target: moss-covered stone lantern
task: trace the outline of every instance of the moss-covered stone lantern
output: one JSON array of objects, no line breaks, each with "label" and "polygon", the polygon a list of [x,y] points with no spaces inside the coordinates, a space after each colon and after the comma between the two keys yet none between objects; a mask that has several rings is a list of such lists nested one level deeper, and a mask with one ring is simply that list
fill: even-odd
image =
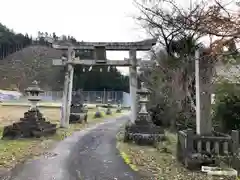
[{"label": "moss-covered stone lantern", "polygon": [[39,101],[41,101],[41,98],[40,93],[41,93],[45,92],[38,86],[38,82],[36,81],[34,81],[31,86],[28,87],[25,91],[28,95],[28,99],[30,103],[30,110],[37,110],[37,106]]},{"label": "moss-covered stone lantern", "polygon": [[125,126],[125,130],[124,141],[133,141],[138,144],[147,145],[152,145],[161,140],[164,136],[164,132],[162,128],[155,125],[152,121],[149,113],[147,109],[147,103],[149,102],[149,98],[150,92],[145,86],[143,82],[141,84],[141,88],[136,92],[139,96],[140,109],[138,113],[137,118],[134,123],[130,123]]},{"label": "moss-covered stone lantern", "polygon": [[107,114],[105,115],[111,115],[112,113],[111,108],[111,104],[112,100],[110,99],[108,99],[107,109],[105,113]]},{"label": "moss-covered stone lantern", "polygon": [[116,113],[121,113],[122,111],[122,106],[121,101],[118,101]]},{"label": "moss-covered stone lantern", "polygon": [[26,138],[46,136],[55,134],[57,129],[56,128],[57,124],[52,124],[45,119],[42,114],[37,107],[39,101],[41,100],[40,93],[44,92],[38,85],[37,81],[34,81],[31,86],[26,89],[25,92],[28,93],[28,99],[31,105],[29,110],[28,111],[24,113],[24,117],[20,118],[20,122],[15,122],[11,125],[5,126],[3,130],[3,135],[2,133],[3,138],[13,139],[22,138]]}]

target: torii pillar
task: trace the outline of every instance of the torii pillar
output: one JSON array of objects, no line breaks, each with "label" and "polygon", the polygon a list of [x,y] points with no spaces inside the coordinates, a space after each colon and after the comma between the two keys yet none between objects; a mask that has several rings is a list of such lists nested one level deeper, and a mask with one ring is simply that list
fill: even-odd
[{"label": "torii pillar", "polygon": [[129,68],[129,83],[130,89],[131,107],[131,118],[130,118],[132,123],[136,123],[135,122],[137,118],[137,60],[136,49],[131,49],[129,52],[129,57],[131,62],[131,66]]},{"label": "torii pillar", "polygon": [[[67,64],[67,68],[65,72],[65,79],[64,83],[63,98],[61,120],[60,127],[67,128],[68,128],[69,124],[70,110],[72,98],[72,92],[73,82],[74,68],[72,64]],[[67,61],[69,62],[73,61],[75,57],[75,52],[73,48],[71,47],[68,48],[68,52]]]}]

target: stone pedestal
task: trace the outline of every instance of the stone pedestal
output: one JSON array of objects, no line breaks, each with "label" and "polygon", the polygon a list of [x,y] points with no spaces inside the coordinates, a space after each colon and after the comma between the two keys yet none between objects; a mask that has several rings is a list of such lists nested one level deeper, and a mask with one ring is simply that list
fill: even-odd
[{"label": "stone pedestal", "polygon": [[12,125],[6,126],[4,127],[3,134],[3,139],[6,138],[13,139],[22,138],[39,137],[44,136],[51,135],[56,133],[56,124],[52,124],[49,122],[47,122],[40,112],[37,110],[30,110],[26,112],[25,112],[23,118],[20,118],[20,122],[13,123]]}]

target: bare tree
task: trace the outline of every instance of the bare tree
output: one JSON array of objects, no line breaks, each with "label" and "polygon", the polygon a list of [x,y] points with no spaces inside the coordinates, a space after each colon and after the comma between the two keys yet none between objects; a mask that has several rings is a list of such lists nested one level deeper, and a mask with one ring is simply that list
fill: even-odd
[{"label": "bare tree", "polygon": [[[203,0],[199,3],[195,3],[188,9],[182,7],[173,0],[158,0],[146,3],[134,1],[140,12],[140,16],[137,18],[145,29],[153,36],[159,38],[159,43],[166,51],[168,57],[166,58],[160,57],[159,54],[154,53],[155,59],[158,59],[158,67],[155,67],[155,70],[151,70],[151,73],[154,77],[154,71],[159,72],[163,72],[161,81],[163,80],[171,90],[170,94],[175,101],[181,111],[185,111],[184,115],[187,119],[190,111],[194,110],[195,106],[194,99],[195,94],[194,93],[194,56],[196,49],[201,49],[200,64],[200,78],[202,95],[201,97],[204,105],[203,112],[204,118],[210,119],[210,111],[212,87],[214,72],[214,68],[217,60],[223,60],[223,57],[227,57],[235,55],[238,50],[236,44],[239,40],[240,36],[240,30],[239,7],[234,1],[228,3],[216,0],[212,1]],[[210,45],[204,47],[197,42],[207,38]],[[145,73],[145,80],[148,79],[150,86],[153,82],[153,78]]]}]

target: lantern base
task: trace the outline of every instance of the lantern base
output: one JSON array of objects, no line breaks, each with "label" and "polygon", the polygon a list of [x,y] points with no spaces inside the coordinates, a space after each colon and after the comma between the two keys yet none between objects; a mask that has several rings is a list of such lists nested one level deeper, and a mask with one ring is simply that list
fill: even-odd
[{"label": "lantern base", "polygon": [[32,109],[24,113],[24,117],[19,119],[21,120],[20,121],[12,124],[13,125],[7,126],[5,126],[3,132],[3,136],[2,134],[3,139],[9,139],[28,138],[35,137],[39,138],[39,137],[51,135],[56,133],[56,124],[50,124],[52,123],[46,121],[42,114],[42,113],[35,109],[35,110]]},{"label": "lantern base", "polygon": [[153,145],[157,142],[161,141],[164,137],[164,131],[162,127],[156,126],[156,125],[152,123],[150,115],[148,113],[146,114],[138,114],[138,117],[134,124],[130,124],[126,126],[125,130],[125,134],[124,138],[125,142],[132,141],[140,145]]}]

